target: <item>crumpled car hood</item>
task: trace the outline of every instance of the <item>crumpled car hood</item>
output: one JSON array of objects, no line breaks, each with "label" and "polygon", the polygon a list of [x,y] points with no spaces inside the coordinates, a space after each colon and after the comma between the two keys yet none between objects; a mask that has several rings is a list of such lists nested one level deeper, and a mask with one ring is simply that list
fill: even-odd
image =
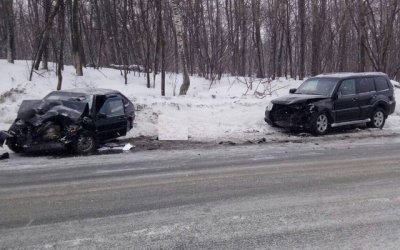
[{"label": "crumpled car hood", "polygon": [[291,94],[289,95],[283,96],[273,100],[272,101],[273,104],[281,104],[285,105],[298,104],[304,103],[308,101],[316,101],[326,99],[330,97],[320,95],[316,95],[296,94]]},{"label": "crumpled car hood", "polygon": [[74,101],[47,100],[46,100],[24,100],[21,105],[18,112],[17,119],[27,122],[35,126],[39,126],[44,122],[48,120],[55,119],[60,119],[66,122],[74,123],[80,119],[83,115],[88,115],[89,111],[88,104],[84,102]]}]

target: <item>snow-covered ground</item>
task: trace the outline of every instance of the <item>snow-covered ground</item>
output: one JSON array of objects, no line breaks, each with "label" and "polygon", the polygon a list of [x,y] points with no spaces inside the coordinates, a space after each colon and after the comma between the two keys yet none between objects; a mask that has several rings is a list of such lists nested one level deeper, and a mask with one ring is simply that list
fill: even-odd
[{"label": "snow-covered ground", "polygon": [[[103,68],[99,70],[84,68],[84,76],[80,77],[76,76],[73,66],[66,66],[63,75],[63,89],[90,87],[88,88],[106,88],[118,90],[127,96],[136,105],[137,113],[134,128],[128,135],[129,137],[146,136],[158,136],[158,129],[164,129],[159,124],[159,117],[167,117],[173,127],[180,129],[187,127],[190,140],[210,141],[225,140],[245,140],[265,137],[274,140],[290,136],[280,130],[269,127],[264,121],[264,110],[269,101],[279,96],[287,94],[289,89],[298,87],[301,82],[296,80],[279,79],[269,83],[262,82],[258,79],[239,79],[235,77],[223,77],[221,81],[212,82],[199,77],[191,77],[191,85],[187,96],[177,96],[181,82],[181,75],[167,74],[166,85],[166,97],[160,97],[160,76],[157,76],[155,88],[146,88],[146,77],[143,73],[131,72],[128,76],[128,84],[124,85],[124,79],[119,70]],[[33,81],[28,81],[30,66],[30,61],[16,61],[15,65],[9,64],[4,60],[0,60],[0,131],[8,128],[15,118],[19,105],[23,99],[40,99],[50,92],[56,89],[57,79],[55,72],[55,65],[51,65],[50,71],[42,71],[33,74]],[[373,131],[365,130],[358,133],[368,133],[380,134],[400,132],[400,102],[398,102],[396,114],[389,118],[383,131]],[[246,83],[253,81],[253,87],[250,91]],[[400,89],[396,89],[396,96],[400,96]]]}]

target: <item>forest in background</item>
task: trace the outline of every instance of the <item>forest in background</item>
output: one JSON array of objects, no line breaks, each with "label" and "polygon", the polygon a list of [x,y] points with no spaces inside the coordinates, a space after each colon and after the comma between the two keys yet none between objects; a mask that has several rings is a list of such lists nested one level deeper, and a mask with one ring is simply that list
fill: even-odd
[{"label": "forest in background", "polygon": [[185,94],[190,83],[189,76],[194,74],[212,80],[218,79],[224,74],[262,78],[290,77],[302,79],[306,77],[328,72],[383,71],[396,80],[400,75],[400,4],[398,0],[0,0],[0,58],[7,58],[10,63],[15,59],[32,60],[31,74],[41,68],[48,69],[48,62],[56,62],[60,89],[62,81],[62,69],[64,64],[74,64],[77,76],[84,74],[84,67],[113,67],[121,70],[127,80],[129,71],[140,70],[146,74],[148,88],[154,87],[156,74],[161,74],[162,83],[165,90],[165,72],[183,72],[184,81],[179,94]]}]

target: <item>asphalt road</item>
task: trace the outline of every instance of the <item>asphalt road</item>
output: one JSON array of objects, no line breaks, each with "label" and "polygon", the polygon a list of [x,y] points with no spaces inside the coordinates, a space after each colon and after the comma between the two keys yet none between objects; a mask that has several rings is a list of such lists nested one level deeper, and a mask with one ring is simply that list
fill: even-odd
[{"label": "asphalt road", "polygon": [[167,151],[163,150],[83,157],[17,157],[12,154],[10,160],[0,162],[0,249],[238,249],[400,249],[400,140],[396,138],[350,139],[326,142],[323,138],[309,143],[268,144],[244,146],[224,146],[209,148]]}]

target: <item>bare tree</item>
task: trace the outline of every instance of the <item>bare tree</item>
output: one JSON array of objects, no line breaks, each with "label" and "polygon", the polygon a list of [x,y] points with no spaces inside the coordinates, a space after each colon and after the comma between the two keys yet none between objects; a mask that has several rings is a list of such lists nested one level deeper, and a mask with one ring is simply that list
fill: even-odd
[{"label": "bare tree", "polygon": [[64,65],[64,49],[65,29],[65,4],[64,0],[58,0],[59,9],[58,14],[58,22],[59,42],[58,54],[57,69],[58,82],[57,85],[57,90],[61,90],[63,77],[62,76],[62,72]]},{"label": "bare tree", "polygon": [[176,38],[182,66],[183,72],[183,82],[181,86],[179,94],[182,95],[186,95],[190,85],[190,80],[187,65],[185,46],[186,41],[184,37],[182,18],[180,12],[179,6],[180,2],[179,0],[171,0],[171,6],[173,18],[174,26],[176,33]]},{"label": "bare tree", "polygon": [[[63,0],[67,21],[64,28],[64,36],[72,38],[64,41],[63,50],[63,63],[75,65],[78,76],[86,63],[85,57],[87,52],[89,64],[96,68],[118,65],[127,84],[128,73],[144,73],[147,79],[146,84],[149,88],[154,85],[156,75],[161,72],[161,94],[165,94],[165,72],[183,72],[184,77],[181,92],[185,94],[190,85],[189,75],[197,75],[213,81],[224,74],[252,76],[273,78],[283,76],[289,76],[303,78],[323,72],[344,71],[384,71],[394,78],[400,76],[400,34],[400,2],[396,0],[219,0],[172,0],[168,1],[156,0]],[[25,59],[32,58],[33,62],[30,78],[40,64],[46,69],[48,61],[60,62],[60,27],[59,18],[60,0],[0,0],[0,59],[9,57]],[[10,13],[12,22],[7,22]],[[12,47],[14,39],[14,53]]]},{"label": "bare tree", "polygon": [[[161,95],[165,97],[165,43],[163,27],[163,20],[162,5],[162,1],[160,0],[156,0],[157,20],[157,39],[160,40],[156,43],[160,45],[161,51]],[[155,59],[154,73],[154,75],[157,69],[156,62],[157,60],[158,62],[158,58]]]},{"label": "bare tree", "polygon": [[79,10],[80,8],[80,0],[72,0],[72,13],[70,13],[71,17],[71,34],[72,52],[74,60],[74,65],[76,70],[76,74],[79,76],[83,76],[82,49],[81,43],[80,26]]},{"label": "bare tree", "polygon": [[0,1],[0,19],[1,23],[0,24],[2,27],[5,39],[6,55],[7,61],[10,63],[14,63],[15,57],[15,44],[14,23],[15,25],[14,19],[14,15],[13,0],[4,0]]},{"label": "bare tree", "polygon": [[361,72],[365,71],[366,65],[366,14],[366,8],[365,1],[363,0],[358,0],[358,6],[359,10],[358,15],[359,20],[358,23],[359,43],[359,64],[358,71]]},{"label": "bare tree", "polygon": [[264,63],[262,45],[261,33],[260,14],[261,10],[260,9],[261,3],[260,5],[260,0],[252,0],[252,9],[253,21],[254,29],[253,27],[254,33],[254,43],[256,48],[257,68],[257,77],[260,78],[264,78]]},{"label": "bare tree", "polygon": [[311,71],[311,75],[316,75],[321,73],[321,51],[322,39],[324,31],[325,19],[326,4],[326,0],[312,0],[312,17],[313,21],[312,32],[312,48]]},{"label": "bare tree", "polygon": [[299,28],[299,78],[300,80],[304,79],[305,75],[305,63],[306,43],[306,34],[305,25],[306,25],[305,21],[306,15],[306,11],[305,0],[298,0],[298,8]]}]

